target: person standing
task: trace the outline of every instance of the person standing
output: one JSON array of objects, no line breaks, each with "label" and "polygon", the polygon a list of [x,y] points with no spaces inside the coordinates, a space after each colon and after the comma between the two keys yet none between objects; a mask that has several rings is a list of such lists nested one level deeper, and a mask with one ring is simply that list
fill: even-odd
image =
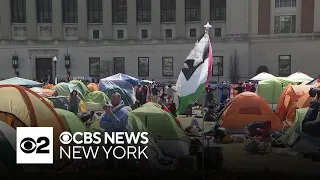
[{"label": "person standing", "polygon": [[141,89],[142,89],[142,95],[140,103],[141,101],[141,105],[145,104],[147,102],[148,94],[148,90],[149,92],[148,87],[147,85],[143,85]]},{"label": "person standing", "polygon": [[[117,92],[112,95],[111,101],[111,105],[109,104],[104,105],[103,108],[105,112],[102,117],[100,121],[100,127],[104,129],[106,133],[110,134],[110,136],[112,132],[128,132],[128,117],[129,113],[122,100],[121,99],[121,95]],[[127,165],[126,164],[126,159],[116,160],[116,158],[112,156],[106,160],[106,166],[110,168],[114,168],[114,163],[115,161],[119,162],[117,164],[121,166]],[[108,149],[113,146],[110,143],[108,148],[107,146],[107,150]],[[116,154],[117,156],[121,156],[121,154]],[[126,147],[126,143],[124,146]]]},{"label": "person standing", "polygon": [[169,84],[166,93],[167,91],[166,95],[167,93],[167,98],[169,99],[173,99],[174,98],[174,94],[175,90],[173,89],[171,84]]},{"label": "person standing", "polygon": [[79,99],[78,92],[75,90],[73,90],[70,95],[69,99],[69,103],[70,111],[74,113],[76,116],[78,113],[80,101],[80,97]]},{"label": "person standing", "polygon": [[212,89],[210,84],[206,87],[205,91],[206,90],[205,105],[205,107],[208,107],[208,105],[213,103],[213,89]]},{"label": "person standing", "polygon": [[229,96],[230,92],[230,85],[225,82],[223,82],[220,86],[218,83],[218,87],[221,92],[221,98],[220,103],[224,104],[227,99],[228,99],[230,95]]},{"label": "person standing", "polygon": [[159,90],[158,89],[156,85],[154,84],[152,88],[152,102],[157,103],[158,99]]}]

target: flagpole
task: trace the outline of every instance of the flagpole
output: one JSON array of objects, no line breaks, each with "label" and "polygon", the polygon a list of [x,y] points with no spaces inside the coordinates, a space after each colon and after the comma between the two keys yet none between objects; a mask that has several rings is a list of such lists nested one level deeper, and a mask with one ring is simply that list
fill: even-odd
[{"label": "flagpole", "polygon": [[[203,114],[202,132],[202,169],[204,169],[205,161],[204,163],[205,157],[205,139],[206,139],[204,134],[205,124],[205,114]],[[204,26],[205,28],[205,33],[208,33],[209,32],[209,28],[211,28],[212,27],[208,21]],[[208,148],[209,146],[209,139],[207,143]],[[203,110],[205,109],[202,109],[202,112],[204,112]],[[208,150],[209,152],[209,149]]]}]

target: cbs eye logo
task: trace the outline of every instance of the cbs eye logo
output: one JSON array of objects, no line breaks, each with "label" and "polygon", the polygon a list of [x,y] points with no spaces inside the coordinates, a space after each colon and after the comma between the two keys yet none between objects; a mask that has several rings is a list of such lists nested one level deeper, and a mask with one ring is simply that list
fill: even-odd
[{"label": "cbs eye logo", "polygon": [[60,142],[65,145],[70,144],[71,143],[73,139],[71,138],[73,137],[70,132],[64,131],[66,132],[62,132],[59,137]]},{"label": "cbs eye logo", "polygon": [[37,153],[42,154],[49,153],[49,150],[45,149],[45,148],[49,146],[50,142],[49,138],[45,137],[42,136],[35,140],[35,139],[29,137],[22,139],[21,144],[20,142],[20,147],[21,151],[27,154],[30,154],[34,152]]}]

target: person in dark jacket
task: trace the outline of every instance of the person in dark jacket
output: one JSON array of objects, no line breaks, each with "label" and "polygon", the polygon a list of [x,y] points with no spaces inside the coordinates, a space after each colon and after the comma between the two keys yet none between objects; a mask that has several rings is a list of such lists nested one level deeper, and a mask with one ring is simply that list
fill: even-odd
[{"label": "person in dark jacket", "polygon": [[214,105],[210,104],[208,107],[208,111],[206,112],[204,117],[204,121],[215,121],[216,119],[214,108],[215,108]]},{"label": "person in dark jacket", "polygon": [[310,106],[302,122],[302,131],[305,132],[305,133],[315,137],[320,137],[320,120],[317,120],[320,103],[320,98],[319,93],[310,104]]},{"label": "person in dark jacket", "polygon": [[69,99],[69,103],[70,111],[74,113],[76,115],[77,115],[79,107],[80,99],[78,95],[78,92],[75,90],[73,90],[70,95]]},{"label": "person in dark jacket", "polygon": [[245,91],[245,87],[244,87],[243,83],[239,82],[237,87],[234,87],[234,88],[237,92],[239,94],[243,93]]}]

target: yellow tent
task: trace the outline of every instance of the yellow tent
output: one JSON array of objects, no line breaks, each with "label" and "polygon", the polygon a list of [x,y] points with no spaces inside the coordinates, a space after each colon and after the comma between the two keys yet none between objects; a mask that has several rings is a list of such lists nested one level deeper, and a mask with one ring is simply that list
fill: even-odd
[{"label": "yellow tent", "polygon": [[19,127],[54,127],[54,139],[55,147],[59,147],[60,143],[59,139],[59,135],[65,130],[63,121],[55,111],[51,105],[43,98],[34,92],[26,88],[20,86],[10,85],[0,85],[0,94],[2,94],[0,97],[0,119],[9,125],[14,128]]}]

